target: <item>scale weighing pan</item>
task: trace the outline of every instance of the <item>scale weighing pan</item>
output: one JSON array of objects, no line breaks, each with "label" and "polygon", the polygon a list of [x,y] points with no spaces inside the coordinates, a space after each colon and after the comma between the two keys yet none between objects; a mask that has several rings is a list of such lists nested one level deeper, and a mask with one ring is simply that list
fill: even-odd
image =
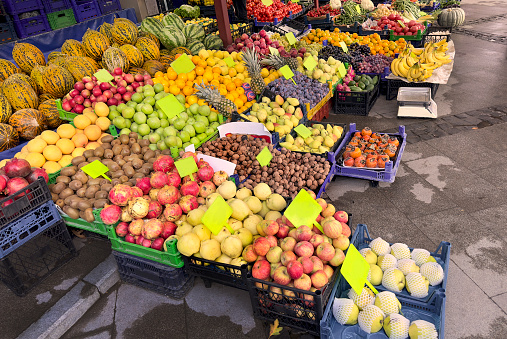
[{"label": "scale weighing pan", "polygon": [[398,111],[398,117],[428,118],[437,118],[437,105],[431,98],[431,89],[427,87],[399,87],[397,99],[399,108]]}]

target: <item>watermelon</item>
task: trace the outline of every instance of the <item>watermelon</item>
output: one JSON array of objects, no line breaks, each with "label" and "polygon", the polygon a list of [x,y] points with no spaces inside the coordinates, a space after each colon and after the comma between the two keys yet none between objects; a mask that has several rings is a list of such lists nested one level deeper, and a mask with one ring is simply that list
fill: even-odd
[{"label": "watermelon", "polygon": [[164,27],[169,26],[176,26],[179,30],[183,30],[185,26],[185,24],[181,18],[177,15],[173,13],[169,13],[165,15],[164,16],[161,21]]},{"label": "watermelon", "polygon": [[212,34],[210,34],[204,39],[203,44],[205,45],[206,49],[213,50],[218,50],[223,48],[223,42],[219,36]]},{"label": "watermelon", "polygon": [[153,34],[158,37],[158,36],[164,27],[160,20],[151,17],[147,17],[141,22],[141,26],[140,27],[141,31],[147,32]]},{"label": "watermelon", "polygon": [[157,37],[158,37],[163,46],[170,50],[174,48],[186,45],[186,39],[184,34],[180,31],[171,26],[172,27],[165,27],[160,33]]},{"label": "watermelon", "polygon": [[197,41],[190,41],[192,42],[188,43],[186,47],[191,51],[192,55],[198,55],[199,51],[202,49],[206,49],[204,45],[201,42]]},{"label": "watermelon", "polygon": [[201,42],[204,40],[205,36],[205,32],[202,26],[197,24],[189,24],[184,27],[182,31],[188,41],[197,41]]}]

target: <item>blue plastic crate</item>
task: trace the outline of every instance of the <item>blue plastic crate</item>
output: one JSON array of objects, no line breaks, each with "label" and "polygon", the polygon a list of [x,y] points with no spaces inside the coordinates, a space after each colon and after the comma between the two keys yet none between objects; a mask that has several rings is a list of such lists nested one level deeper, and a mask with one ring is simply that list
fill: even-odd
[{"label": "blue plastic crate", "polygon": [[[12,22],[8,16],[3,16],[3,20],[0,24],[0,44],[2,44],[12,42],[17,40],[17,37],[14,26]],[[1,152],[0,155],[1,157]]]},{"label": "blue plastic crate", "polygon": [[49,201],[39,207],[4,226],[0,230],[0,259],[6,256],[45,230],[57,221],[61,219],[60,215],[52,201]]},{"label": "blue plastic crate", "polygon": [[[358,324],[354,325],[341,325],[334,318],[332,310],[334,298],[347,298],[347,294],[350,289],[350,285],[346,281],[341,274],[335,285],[331,294],[331,300],[328,304],[320,324],[320,339],[364,338],[371,339],[389,339],[382,328],[378,333],[368,334],[362,330]],[[420,320],[424,320],[434,324],[438,332],[438,338],[444,339],[445,327],[445,305],[446,297],[444,292],[441,290],[434,294],[429,303],[423,303],[416,301],[405,300],[399,299],[402,306],[401,311],[406,318],[411,321]]]},{"label": "blue plastic crate", "polygon": [[20,152],[23,147],[29,142],[27,140],[26,142],[19,144],[19,145],[9,149],[2,152],[0,152],[0,160],[8,159],[12,159],[16,153]]},{"label": "blue plastic crate", "polygon": [[101,14],[104,15],[116,12],[121,10],[122,8],[119,0],[97,0],[100,10]]},{"label": "blue plastic crate", "polygon": [[3,0],[5,7],[6,12],[10,14],[19,14],[32,11],[43,9],[43,5],[41,0]]},{"label": "blue plastic crate", "polygon": [[51,28],[47,19],[45,12],[39,9],[40,15],[24,19],[20,19],[18,15],[13,15],[13,20],[15,29],[18,37],[21,39],[51,31]]},{"label": "blue plastic crate", "polygon": [[74,15],[77,22],[81,22],[93,19],[93,18],[101,16],[100,8],[96,0],[87,1],[71,0],[71,5],[74,11]]},{"label": "blue plastic crate", "polygon": [[[428,296],[424,298],[417,298],[410,295],[405,288],[400,292],[394,292],[400,300],[402,299],[411,300],[424,303],[429,303],[434,293],[440,290],[445,291],[447,282],[449,265],[450,263],[450,256],[451,244],[448,242],[442,241],[434,252],[429,252],[442,267],[444,272],[444,278],[441,284],[434,286],[429,286]],[[358,250],[369,247],[369,243],[374,239],[369,234],[367,226],[363,224],[358,224],[354,234],[353,243]],[[379,285],[374,287],[379,291],[387,291],[387,289],[381,285]],[[413,251],[413,248],[409,249]]]},{"label": "blue plastic crate", "polygon": [[335,153],[328,153],[328,160],[334,162],[332,159],[336,159],[336,170],[335,174],[337,175],[382,182],[387,182],[391,183],[394,182],[397,170],[401,161],[401,159],[406,143],[407,136],[405,132],[405,126],[399,126],[399,133],[393,134],[387,134],[396,137],[401,140],[394,161],[388,161],[385,166],[385,169],[381,170],[343,166],[340,158],[345,147],[356,131],[356,123],[350,123],[349,130]]},{"label": "blue plastic crate", "polygon": [[71,8],[71,5],[69,0],[42,0],[45,12],[48,14],[51,13],[65,10]]}]

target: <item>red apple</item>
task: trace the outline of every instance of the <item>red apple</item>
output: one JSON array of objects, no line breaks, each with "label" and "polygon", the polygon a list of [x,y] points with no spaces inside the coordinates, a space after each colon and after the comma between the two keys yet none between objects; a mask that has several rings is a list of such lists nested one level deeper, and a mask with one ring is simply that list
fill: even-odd
[{"label": "red apple", "polygon": [[334,214],[334,218],[340,222],[347,223],[348,221],[348,213],[344,211],[339,211]]},{"label": "red apple", "polygon": [[302,276],[294,281],[294,287],[297,287],[295,288],[308,291],[311,289],[312,285],[312,281],[310,277],[306,274],[302,274]]},{"label": "red apple", "polygon": [[253,246],[255,253],[260,256],[265,256],[269,250],[271,246],[270,247],[270,243],[266,238],[262,237],[259,237],[254,241]]},{"label": "red apple", "polygon": [[303,269],[303,273],[308,274],[309,274],[313,271],[314,267],[314,263],[313,262],[310,258],[305,257],[301,257],[297,259],[302,265]]},{"label": "red apple", "polygon": [[304,273],[303,266],[300,262],[296,261],[292,260],[294,261],[290,261],[287,265],[287,271],[291,279],[295,279],[293,280],[300,278],[303,274]]},{"label": "red apple", "polygon": [[291,279],[291,278],[288,273],[287,268],[288,267],[283,266],[279,266],[275,271],[273,277],[273,279],[277,284],[284,285],[284,286],[290,283]]},{"label": "red apple", "polygon": [[282,265],[286,266],[290,261],[297,260],[297,258],[294,252],[290,251],[284,251],[281,256],[281,261]]},{"label": "red apple", "polygon": [[302,242],[298,242],[294,248],[294,253],[301,257],[310,257],[312,256],[314,252],[314,248],[312,244],[310,242],[306,241],[300,241]]},{"label": "red apple", "polygon": [[269,278],[270,276],[270,272],[271,268],[270,263],[266,260],[260,260],[256,262],[255,263],[252,268],[252,276],[257,279],[265,280]]}]

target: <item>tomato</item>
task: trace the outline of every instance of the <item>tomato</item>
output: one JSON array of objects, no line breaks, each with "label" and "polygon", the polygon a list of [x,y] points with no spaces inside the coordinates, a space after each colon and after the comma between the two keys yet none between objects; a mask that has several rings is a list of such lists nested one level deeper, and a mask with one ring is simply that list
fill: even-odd
[{"label": "tomato", "polygon": [[417,33],[418,29],[418,27],[414,26],[413,25],[410,29],[410,32],[415,33]]},{"label": "tomato", "polygon": [[366,161],[366,167],[369,168],[376,168],[377,166],[377,159],[373,157],[369,158],[367,158]]},{"label": "tomato", "polygon": [[366,165],[366,158],[365,160],[364,156],[360,156],[354,160],[354,163],[355,167],[365,167]]},{"label": "tomato", "polygon": [[353,158],[352,157],[348,157],[346,158],[345,158],[344,162],[344,166],[348,166],[350,167],[354,166],[354,162],[355,162]]},{"label": "tomato", "polygon": [[396,20],[396,15],[392,13],[387,17],[389,20]]}]

